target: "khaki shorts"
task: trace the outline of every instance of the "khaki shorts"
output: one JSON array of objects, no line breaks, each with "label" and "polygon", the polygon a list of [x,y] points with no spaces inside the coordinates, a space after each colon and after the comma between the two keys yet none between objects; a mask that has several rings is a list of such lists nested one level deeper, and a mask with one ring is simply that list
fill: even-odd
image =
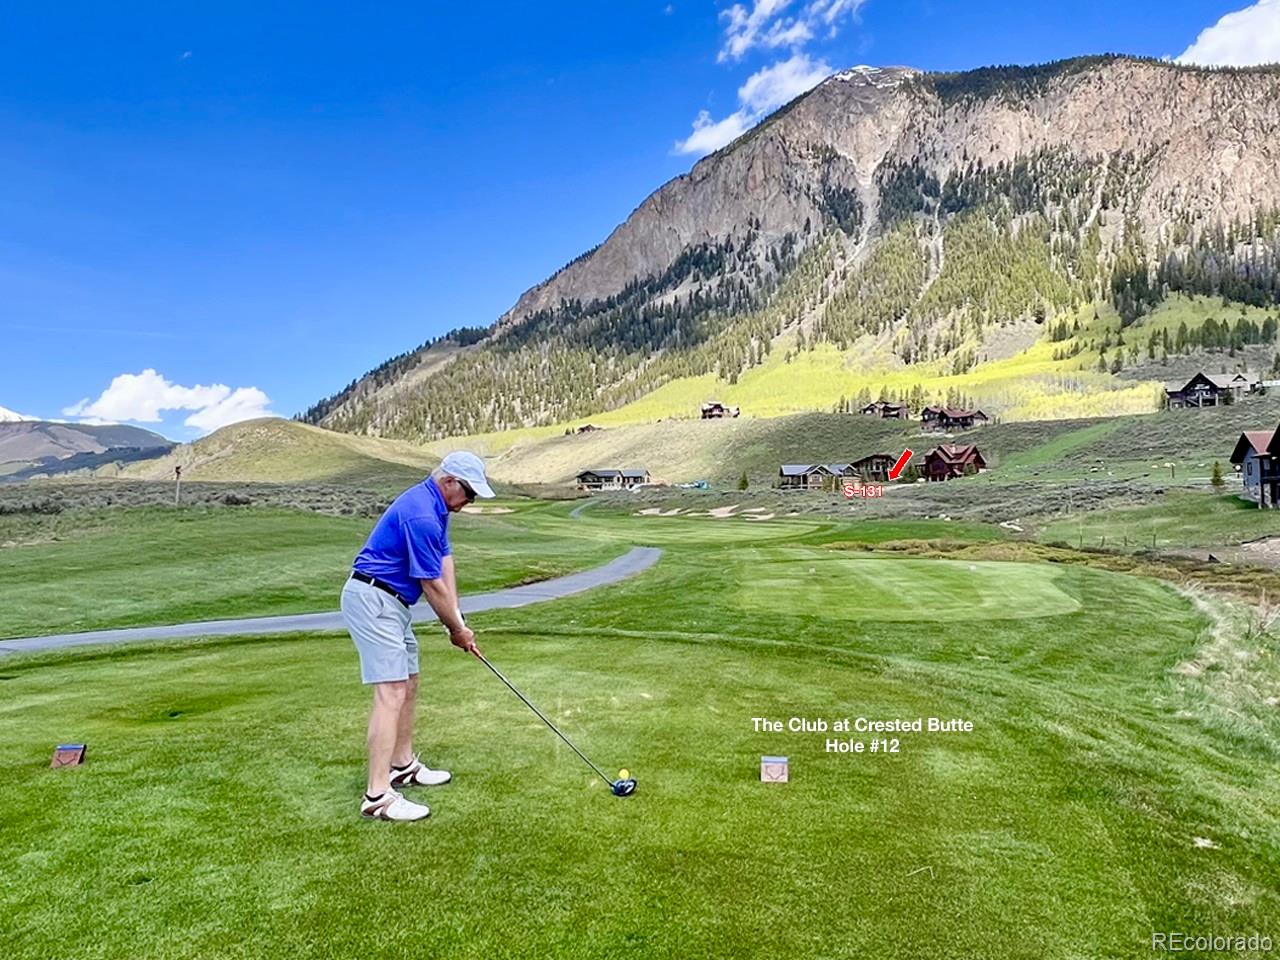
[{"label": "khaki shorts", "polygon": [[411,624],[411,611],[390,594],[362,581],[348,579],[341,594],[341,612],[359,656],[362,680],[366,684],[405,680],[419,672],[419,649]]}]

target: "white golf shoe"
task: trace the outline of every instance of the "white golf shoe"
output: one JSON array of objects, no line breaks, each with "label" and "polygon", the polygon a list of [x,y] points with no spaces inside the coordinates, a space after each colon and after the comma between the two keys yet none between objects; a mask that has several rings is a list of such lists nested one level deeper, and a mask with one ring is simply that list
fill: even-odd
[{"label": "white golf shoe", "polygon": [[403,768],[391,768],[390,782],[393,787],[420,786],[432,786],[441,785],[449,782],[451,778],[450,772],[443,770],[434,770],[421,763],[419,757],[415,754],[410,764]]},{"label": "white golf shoe", "polygon": [[361,815],[366,818],[393,821],[414,821],[423,819],[429,816],[429,807],[406,799],[394,789],[388,789],[383,795],[375,800],[369,800],[367,795],[362,798]]}]

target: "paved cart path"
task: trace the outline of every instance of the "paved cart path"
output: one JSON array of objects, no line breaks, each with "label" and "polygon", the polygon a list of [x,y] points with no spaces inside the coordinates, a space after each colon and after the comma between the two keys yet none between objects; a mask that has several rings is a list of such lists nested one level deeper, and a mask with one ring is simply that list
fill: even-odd
[{"label": "paved cart path", "polygon": [[[174,625],[115,629],[27,638],[0,640],[0,654],[53,649],[89,644],[215,636],[237,636],[316,631],[341,631],[345,629],[340,612],[319,613],[198,622]],[[501,608],[510,608],[557,599],[620,581],[641,572],[656,563],[662,551],[653,547],[634,547],[625,554],[599,567],[544,581],[460,598],[463,614]],[[413,622],[418,623],[436,621],[436,615],[424,601],[413,607]]]}]

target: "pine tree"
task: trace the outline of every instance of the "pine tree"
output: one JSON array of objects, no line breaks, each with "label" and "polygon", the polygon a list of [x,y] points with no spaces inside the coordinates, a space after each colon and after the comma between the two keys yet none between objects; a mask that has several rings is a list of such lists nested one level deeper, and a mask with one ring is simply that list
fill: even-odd
[{"label": "pine tree", "polygon": [[749,485],[749,480],[745,469],[738,480],[737,489],[743,491],[747,490]]},{"label": "pine tree", "polygon": [[1221,488],[1225,483],[1220,462],[1215,461],[1212,468],[1211,483],[1216,488]]}]

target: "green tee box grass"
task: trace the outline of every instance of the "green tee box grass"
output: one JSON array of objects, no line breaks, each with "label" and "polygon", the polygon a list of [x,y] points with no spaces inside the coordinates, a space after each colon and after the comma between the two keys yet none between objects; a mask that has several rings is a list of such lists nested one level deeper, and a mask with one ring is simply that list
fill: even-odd
[{"label": "green tee box grass", "polygon": [[[1181,668],[1204,655],[1207,620],[1167,585],[1075,566],[903,559],[840,550],[866,527],[585,515],[572,525],[588,543],[663,542],[663,560],[638,578],[552,603],[472,616],[483,651],[610,773],[625,765],[640,782],[636,795],[620,801],[482,666],[450,647],[438,631],[422,630],[424,703],[417,745],[428,762],[454,771],[450,786],[414,793],[434,809],[427,823],[388,825],[358,820],[368,700],[348,638],[328,635],[165,644],[0,660],[0,842],[7,854],[0,896],[0,956],[235,957],[680,958],[1060,958],[1149,956],[1153,930],[1270,931],[1279,915],[1280,734],[1274,717],[1237,730],[1200,688],[1217,680]],[[827,753],[826,734],[757,734],[752,718],[961,717],[975,724],[969,734],[901,734],[898,754]],[[560,507],[493,519],[543,536],[567,522]],[[48,750],[69,738],[90,743],[89,764],[50,772]],[[793,778],[784,786],[758,782],[759,757],[788,754]]]},{"label": "green tee box grass", "polygon": [[[180,508],[119,508],[68,512],[48,517],[0,517],[0,539],[11,538],[0,552],[0,638],[118,627],[334,610],[351,563],[375,523],[375,518],[348,518],[266,507],[228,508],[200,506]],[[615,542],[581,539],[540,530],[533,544],[529,527],[508,522],[505,515],[461,514],[451,518],[451,538],[458,552],[457,571],[460,592],[471,593],[557,576],[605,562],[621,552]]]}]

